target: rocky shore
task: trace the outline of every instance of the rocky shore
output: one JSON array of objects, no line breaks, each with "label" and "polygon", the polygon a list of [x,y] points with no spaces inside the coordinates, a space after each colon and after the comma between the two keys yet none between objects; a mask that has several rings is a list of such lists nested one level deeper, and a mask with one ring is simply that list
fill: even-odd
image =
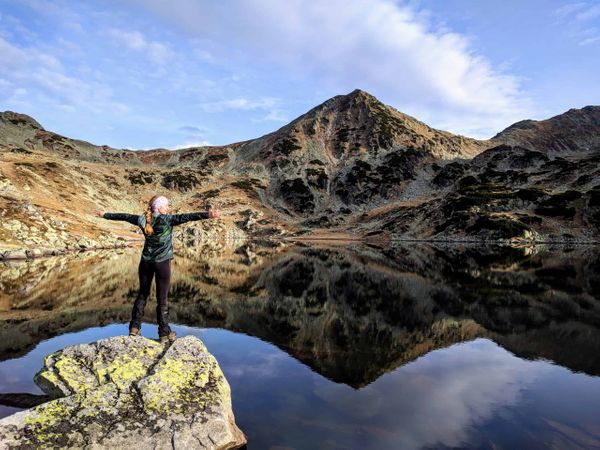
[{"label": "rocky shore", "polygon": [[122,244],[118,244],[111,246],[100,246],[61,248],[26,248],[4,249],[0,249],[0,260],[20,260],[37,258],[41,257],[56,256],[63,255],[69,253],[95,250],[112,249],[123,248],[131,246],[133,245],[124,243]]},{"label": "rocky shore", "polygon": [[189,336],[178,339],[168,347],[146,338],[118,336],[87,344],[74,345],[47,356],[42,369],[35,377],[36,382],[53,400],[0,420],[0,448],[123,448],[131,445],[139,449],[187,448],[216,449],[236,449],[246,444],[246,437],[235,423],[231,402],[230,387],[215,358],[198,338]]},{"label": "rocky shore", "polygon": [[[63,255],[69,253],[96,250],[124,248],[143,245],[143,236],[139,233],[139,237],[107,236],[100,236],[97,240],[80,236],[73,236],[68,233],[62,233],[59,238],[54,237],[46,239],[40,237],[34,228],[16,220],[11,220],[8,227],[5,222],[2,226],[7,229],[11,227],[19,230],[20,245],[0,245],[0,260],[22,260],[42,257]],[[251,212],[244,216],[245,220],[240,224],[242,228],[221,222],[214,222],[209,226],[194,224],[178,227],[174,231],[174,238],[177,247],[182,248],[195,247],[199,245],[205,245],[224,240],[232,240],[243,242],[247,240],[249,232],[257,216]]]}]

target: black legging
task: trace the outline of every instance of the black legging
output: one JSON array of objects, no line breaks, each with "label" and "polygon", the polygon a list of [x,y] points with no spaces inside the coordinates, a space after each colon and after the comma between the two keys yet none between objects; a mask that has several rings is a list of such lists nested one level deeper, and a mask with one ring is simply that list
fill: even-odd
[{"label": "black legging", "polygon": [[155,277],[156,285],[157,308],[156,309],[159,336],[163,336],[168,335],[171,331],[168,321],[168,309],[167,300],[170,283],[171,274],[170,259],[159,262],[152,262],[141,260],[138,269],[140,288],[139,293],[136,299],[133,307],[130,328],[135,327],[140,329],[145,307],[146,301],[149,296],[153,277]]}]

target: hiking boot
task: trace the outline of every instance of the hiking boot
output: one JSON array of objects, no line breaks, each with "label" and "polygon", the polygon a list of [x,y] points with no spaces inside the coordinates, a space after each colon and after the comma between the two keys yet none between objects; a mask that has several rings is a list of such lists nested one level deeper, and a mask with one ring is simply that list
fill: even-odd
[{"label": "hiking boot", "polygon": [[172,343],[176,338],[176,333],[174,332],[172,332],[167,335],[161,336],[160,335],[159,341],[160,339],[160,343],[164,344],[165,343]]},{"label": "hiking boot", "polygon": [[138,336],[140,332],[139,328],[133,327],[132,326],[129,330],[129,336]]}]

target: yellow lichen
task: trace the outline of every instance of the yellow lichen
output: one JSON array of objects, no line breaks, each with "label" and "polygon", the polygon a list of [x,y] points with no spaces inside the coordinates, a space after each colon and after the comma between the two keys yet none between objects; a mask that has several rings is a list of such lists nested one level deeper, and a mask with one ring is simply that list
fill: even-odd
[{"label": "yellow lichen", "polygon": [[[161,412],[180,412],[189,403],[208,405],[226,400],[230,393],[229,386],[216,361],[211,355],[208,362],[203,361],[169,358],[164,359],[155,369],[154,373],[144,387],[146,400],[145,407],[150,410]],[[216,382],[216,386],[205,390],[199,390],[208,383],[210,378]]]},{"label": "yellow lichen", "polygon": [[59,356],[54,365],[55,368],[58,372],[60,377],[73,392],[81,392],[94,386],[93,381],[86,375],[89,373],[81,361],[67,357],[64,354]]},{"label": "yellow lichen", "polygon": [[39,443],[38,448],[55,448],[47,445],[60,436],[51,430],[65,417],[68,417],[70,406],[63,403],[62,399],[58,399],[33,408],[30,413],[25,419],[25,425],[31,427],[36,439]]},{"label": "yellow lichen", "polygon": [[36,377],[40,379],[42,379],[46,381],[50,384],[54,386],[58,385],[60,382],[59,378],[58,378],[54,372],[46,371],[44,371],[39,373]]},{"label": "yellow lichen", "polygon": [[[121,388],[127,387],[133,382],[138,380],[144,376],[147,372],[149,363],[155,360],[162,350],[161,346],[153,341],[148,340],[149,346],[141,348],[129,348],[131,354],[126,354],[118,356],[108,363],[104,362],[104,358],[98,358],[93,365],[94,374],[100,384],[104,383],[107,379],[114,383]],[[147,362],[145,365],[143,361]]]}]

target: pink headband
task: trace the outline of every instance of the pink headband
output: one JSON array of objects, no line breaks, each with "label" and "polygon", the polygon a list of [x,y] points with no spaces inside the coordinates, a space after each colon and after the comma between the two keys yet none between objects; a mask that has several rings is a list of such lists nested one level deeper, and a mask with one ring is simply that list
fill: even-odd
[{"label": "pink headband", "polygon": [[151,204],[151,210],[154,211],[158,210],[160,207],[167,206],[168,202],[167,198],[163,196],[158,196]]}]

